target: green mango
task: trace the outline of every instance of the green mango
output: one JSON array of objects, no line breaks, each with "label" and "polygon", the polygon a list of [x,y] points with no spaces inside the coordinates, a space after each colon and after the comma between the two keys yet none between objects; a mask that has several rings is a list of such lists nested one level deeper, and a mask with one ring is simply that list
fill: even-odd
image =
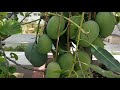
[{"label": "green mango", "polygon": [[35,67],[39,67],[45,64],[47,60],[47,54],[43,54],[39,53],[37,46],[37,44],[29,44],[25,49],[25,55],[29,62]]},{"label": "green mango", "polygon": [[98,12],[96,16],[96,21],[98,24],[100,28],[100,35],[103,39],[104,38],[108,36],[113,32],[116,22],[114,15],[110,12]]},{"label": "green mango", "polygon": [[51,51],[52,47],[52,41],[48,36],[47,34],[44,34],[40,36],[38,40],[38,46],[37,44],[38,48],[38,51],[42,54],[46,54]]},{"label": "green mango", "polygon": [[48,35],[51,39],[57,39],[58,38],[58,34],[59,26],[60,24],[60,33],[64,30],[65,26],[65,19],[62,17],[56,16],[52,16],[48,22],[46,30]]},{"label": "green mango", "polygon": [[49,78],[59,78],[60,77],[61,69],[58,63],[56,62],[51,62],[47,65],[46,72],[46,76],[44,77]]},{"label": "green mango", "polygon": [[92,44],[95,45],[100,46],[98,47],[104,48],[104,43],[101,37],[98,36]]},{"label": "green mango", "polygon": [[[82,67],[82,70],[87,71],[89,68],[90,62],[91,64],[91,59],[89,55],[86,51],[82,50],[80,50],[79,49],[78,54],[77,60],[78,58],[77,62],[79,59],[80,63],[79,65],[79,62],[76,63],[74,68],[75,68],[76,71],[81,70]],[[82,64],[84,63],[85,63],[86,64]],[[89,65],[84,65],[87,64]],[[84,62],[82,63],[80,62]],[[76,51],[76,53],[77,53],[77,52]],[[82,65],[80,65],[80,64],[81,64]],[[81,66],[81,69],[80,67]]]},{"label": "green mango", "polygon": [[[72,23],[70,23],[70,39],[76,38],[74,37],[77,35],[78,31],[78,27],[76,26]],[[81,16],[73,16],[69,18],[78,25],[80,25],[81,20]]]},{"label": "green mango", "polygon": [[74,59],[72,54],[70,53],[66,53],[64,54],[59,58],[58,62],[62,70],[64,70],[64,71],[72,69],[72,67],[74,63],[73,64]]},{"label": "green mango", "polygon": [[[80,39],[79,40],[80,40],[80,43],[79,44],[80,46],[82,46],[82,47],[89,47],[90,45],[89,43],[92,43],[98,36],[99,35],[99,25],[95,21],[91,20],[84,22],[82,27],[85,32],[89,32],[86,34],[82,32],[80,33]],[[78,36],[76,37],[76,43],[78,39]],[[81,41],[80,39],[82,39]],[[83,40],[86,40],[86,41]],[[88,41],[86,42],[86,41]],[[89,43],[88,42],[89,42]]]}]

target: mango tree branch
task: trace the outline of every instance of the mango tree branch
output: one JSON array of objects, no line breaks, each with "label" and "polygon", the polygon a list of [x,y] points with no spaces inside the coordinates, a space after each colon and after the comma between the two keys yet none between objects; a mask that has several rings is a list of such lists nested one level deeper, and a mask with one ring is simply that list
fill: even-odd
[{"label": "mango tree branch", "polygon": [[37,38],[39,31],[41,19],[41,16],[40,16],[37,29],[35,41],[36,44],[37,42]]},{"label": "mango tree branch", "polygon": [[44,70],[40,70],[29,68],[25,67],[20,64],[19,64],[5,55],[6,58],[10,61],[18,66],[19,66],[25,69],[33,71],[44,72]]},{"label": "mango tree branch", "polygon": [[94,12],[94,20],[96,17],[96,12]]},{"label": "mango tree branch", "polygon": [[31,24],[29,23],[35,22],[41,19],[37,19],[29,22],[23,23],[20,24],[22,25]]},{"label": "mango tree branch", "polygon": [[[67,36],[67,49],[69,52],[70,48],[70,21],[68,21],[68,25]],[[70,20],[71,13],[70,11],[69,14],[69,18]]]},{"label": "mango tree branch", "polygon": [[[19,66],[25,69],[33,71],[44,72],[44,70],[37,70],[37,69],[28,68],[21,65],[21,64],[19,64],[13,60],[6,56],[4,49],[2,48],[2,46],[0,45],[1,47],[0,49],[2,50],[2,53],[5,59],[8,59],[6,60],[7,61],[7,65],[9,67],[9,62],[8,61],[10,61],[18,66]],[[0,44],[1,44],[1,40],[0,40]],[[9,60],[7,61],[7,60]]]},{"label": "mango tree branch", "polygon": [[[78,37],[77,42],[76,50],[78,50],[78,48],[80,40],[79,41],[81,31],[79,27]],[[80,23],[80,27],[82,27],[83,22],[84,18],[84,11],[82,14],[82,19]],[[73,64],[73,65],[68,76],[69,78],[71,76],[73,69],[74,71],[74,66],[75,64]],[[76,56],[76,54],[78,53],[75,53],[74,60],[73,62],[75,63],[76,61],[77,54]]]},{"label": "mango tree branch", "polygon": [[7,21],[8,20],[14,15],[14,12],[12,12],[10,16],[6,17]]},{"label": "mango tree branch", "polygon": [[[59,20],[58,33],[57,41],[56,46],[56,52],[54,61],[56,61],[58,54],[58,47],[60,34],[60,28],[62,16],[61,18],[62,15],[61,15]],[[62,14],[62,13],[61,12],[61,14]]]},{"label": "mango tree branch", "polygon": [[91,20],[91,12],[89,12],[88,15],[88,20]]}]

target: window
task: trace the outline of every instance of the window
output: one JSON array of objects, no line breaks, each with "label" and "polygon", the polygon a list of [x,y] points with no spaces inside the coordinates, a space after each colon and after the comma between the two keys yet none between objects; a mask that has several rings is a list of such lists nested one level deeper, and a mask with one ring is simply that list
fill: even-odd
[{"label": "window", "polygon": [[37,16],[37,13],[34,13],[34,16]]}]

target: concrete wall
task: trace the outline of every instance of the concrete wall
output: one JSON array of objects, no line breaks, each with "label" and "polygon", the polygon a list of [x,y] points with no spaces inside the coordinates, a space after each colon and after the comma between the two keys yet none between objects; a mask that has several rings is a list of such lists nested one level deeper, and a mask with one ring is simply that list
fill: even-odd
[{"label": "concrete wall", "polygon": [[120,44],[120,36],[116,35],[112,35],[108,36],[106,39],[105,37],[105,41],[106,41],[112,44]]}]

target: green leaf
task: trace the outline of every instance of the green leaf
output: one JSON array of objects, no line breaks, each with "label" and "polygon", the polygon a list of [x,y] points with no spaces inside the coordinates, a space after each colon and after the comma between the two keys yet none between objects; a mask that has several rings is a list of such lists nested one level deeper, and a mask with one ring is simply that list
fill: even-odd
[{"label": "green leaf", "polygon": [[11,58],[15,58],[15,60],[18,60],[18,56],[14,53],[10,53]]},{"label": "green leaf", "polygon": [[0,78],[4,78],[5,76],[6,75],[2,72],[1,74],[0,72]]},{"label": "green leaf", "polygon": [[9,78],[16,78],[16,76],[14,75],[10,75]]},{"label": "green leaf", "polygon": [[7,16],[7,12],[0,12],[0,16]]},{"label": "green leaf", "polygon": [[4,59],[1,55],[0,58],[0,64],[2,62],[6,62],[5,57]]},{"label": "green leaf", "polygon": [[0,33],[4,35],[10,35],[17,34],[22,32],[22,30],[21,26],[19,22],[14,20],[7,20],[9,21],[5,21],[4,20],[3,25],[0,26]]},{"label": "green leaf", "polygon": [[20,12],[20,15],[23,16],[24,16],[23,12]]},{"label": "green leaf", "polygon": [[0,66],[4,66],[5,68],[6,64],[6,59],[1,56],[0,57]]},{"label": "green leaf", "polygon": [[25,13],[26,18],[27,17],[30,16],[29,12]]},{"label": "green leaf", "polygon": [[10,74],[11,73],[15,73],[16,71],[16,67],[10,66],[9,69]]},{"label": "green leaf", "polygon": [[103,76],[109,78],[120,78],[120,75],[115,74],[111,71],[107,71],[102,69],[98,66],[94,65],[90,65],[90,66],[93,70],[97,72]]},{"label": "green leaf", "polygon": [[117,60],[106,50],[100,47],[93,45],[92,46],[91,51],[92,53],[97,59],[98,60],[105,65],[108,69],[113,71],[114,72],[120,72],[120,63],[117,61],[119,60]]},{"label": "green leaf", "polygon": [[6,17],[7,16],[7,12],[0,12],[0,20]]},{"label": "green leaf", "polygon": [[0,66],[0,70],[5,74],[8,74],[8,68],[4,66]]}]

